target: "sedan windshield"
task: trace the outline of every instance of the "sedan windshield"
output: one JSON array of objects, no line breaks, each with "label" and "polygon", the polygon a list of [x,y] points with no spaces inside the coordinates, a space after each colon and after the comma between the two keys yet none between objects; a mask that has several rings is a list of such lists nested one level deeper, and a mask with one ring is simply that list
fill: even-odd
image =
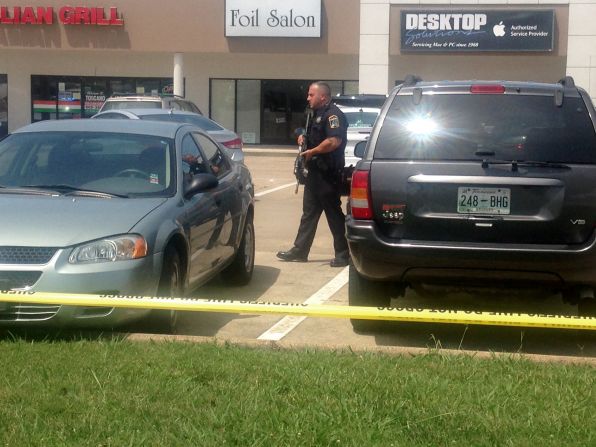
[{"label": "sedan windshield", "polygon": [[72,193],[79,190],[103,192],[117,196],[170,196],[174,190],[175,159],[172,140],[156,136],[100,132],[35,132],[12,135],[0,142],[0,184],[8,188],[29,188],[52,189],[62,193]]}]

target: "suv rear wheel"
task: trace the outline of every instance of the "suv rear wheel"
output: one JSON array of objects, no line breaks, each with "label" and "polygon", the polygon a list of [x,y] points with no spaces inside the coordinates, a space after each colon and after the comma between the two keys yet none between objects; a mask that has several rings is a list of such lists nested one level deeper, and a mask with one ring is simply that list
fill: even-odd
[{"label": "suv rear wheel", "polygon": [[[383,282],[372,281],[360,276],[353,265],[349,265],[349,274],[348,297],[350,306],[387,307],[390,305],[390,297],[388,284]],[[351,319],[351,324],[356,332],[367,332],[380,329],[383,325],[383,321]]]},{"label": "suv rear wheel", "polygon": [[578,316],[596,317],[596,298],[584,298],[579,300],[578,305]]}]

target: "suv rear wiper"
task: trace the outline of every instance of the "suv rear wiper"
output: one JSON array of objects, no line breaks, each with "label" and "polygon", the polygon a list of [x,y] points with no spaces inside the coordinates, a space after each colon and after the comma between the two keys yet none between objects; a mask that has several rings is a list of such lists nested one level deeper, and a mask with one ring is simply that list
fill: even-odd
[{"label": "suv rear wiper", "polygon": [[571,169],[571,167],[565,164],[557,162],[545,161],[522,160],[521,161],[517,161],[517,165],[523,166],[534,167],[548,167],[564,169]]},{"label": "suv rear wiper", "polygon": [[67,191],[71,193],[80,193],[84,194],[86,193],[96,195],[102,195],[107,197],[111,197],[128,198],[128,195],[113,193],[102,191],[92,190],[80,188],[72,185],[64,184],[35,184],[31,185],[26,185],[20,186],[24,188],[46,189],[60,191]]},{"label": "suv rear wiper", "polygon": [[563,169],[570,169],[570,166],[561,163],[546,161],[519,160],[496,160],[482,159],[482,168],[488,168],[490,164],[494,165],[511,164],[512,167],[512,171],[518,171],[518,166],[531,167],[545,167]]}]

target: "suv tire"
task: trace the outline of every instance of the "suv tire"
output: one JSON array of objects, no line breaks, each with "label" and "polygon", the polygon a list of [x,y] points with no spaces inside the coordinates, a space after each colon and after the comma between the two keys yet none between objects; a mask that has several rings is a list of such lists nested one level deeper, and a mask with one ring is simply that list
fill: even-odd
[{"label": "suv tire", "polygon": [[[359,275],[354,266],[350,263],[349,268],[349,281],[348,294],[349,306],[387,307],[390,305],[390,298],[389,290],[387,283],[374,281],[369,280]],[[355,332],[368,332],[380,329],[384,326],[384,321],[351,319],[351,323]]]}]

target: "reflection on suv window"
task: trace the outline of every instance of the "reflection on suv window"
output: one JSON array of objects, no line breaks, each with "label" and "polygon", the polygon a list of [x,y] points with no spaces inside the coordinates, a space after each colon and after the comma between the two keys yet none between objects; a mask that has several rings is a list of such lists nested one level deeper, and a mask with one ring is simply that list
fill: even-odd
[{"label": "reflection on suv window", "polygon": [[477,160],[489,155],[495,159],[545,161],[571,163],[596,163],[596,136],[586,108],[581,98],[565,96],[562,107],[556,107],[553,96],[466,95],[423,95],[418,105],[411,95],[397,96],[387,115],[386,121],[380,132],[373,158],[409,160]]}]

